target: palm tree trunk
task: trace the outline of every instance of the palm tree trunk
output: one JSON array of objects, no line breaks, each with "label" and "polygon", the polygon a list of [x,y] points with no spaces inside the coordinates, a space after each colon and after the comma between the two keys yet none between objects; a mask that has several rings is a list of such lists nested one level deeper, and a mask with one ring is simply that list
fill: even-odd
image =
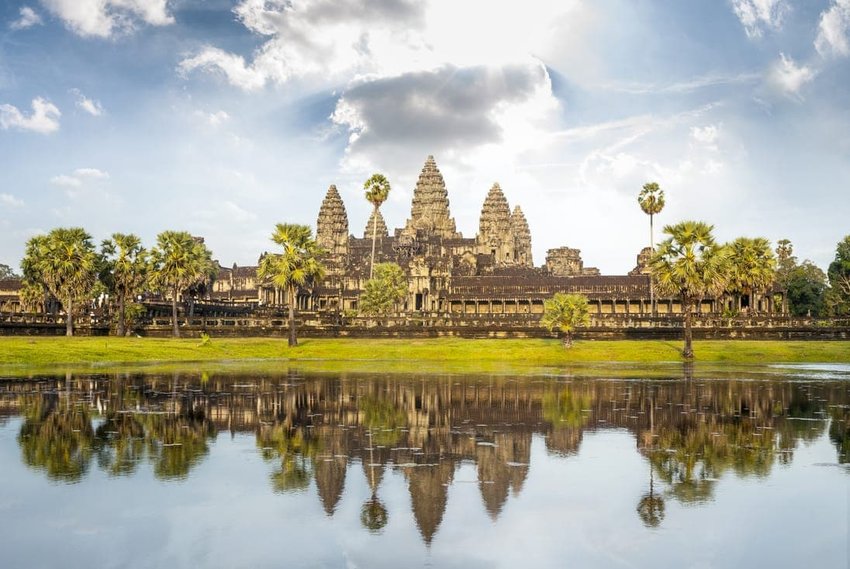
[{"label": "palm tree trunk", "polygon": [[572,339],[571,332],[566,332],[563,339],[563,346],[566,350],[567,349],[572,347]]},{"label": "palm tree trunk", "polygon": [[682,304],[684,312],[684,348],[682,354],[684,358],[689,359],[693,358],[694,354],[692,346],[692,321],[691,302],[689,298],[683,296],[682,300]]},{"label": "palm tree trunk", "polygon": [[66,310],[66,336],[73,336],[73,304],[72,297],[69,293]]},{"label": "palm tree trunk", "polygon": [[378,207],[379,206],[375,205],[373,214],[372,241],[371,257],[370,266],[370,280],[372,280],[374,263],[376,243],[376,237],[377,217]]},{"label": "palm tree trunk", "polygon": [[173,337],[177,338],[181,337],[180,336],[177,317],[177,299],[178,291],[176,285],[173,290],[172,307]]},{"label": "palm tree trunk", "polygon": [[[654,296],[654,285],[652,275],[650,272],[650,301],[651,315],[654,316],[656,315],[655,301]],[[654,254],[654,237],[653,218],[653,214],[650,213],[650,234],[651,254]]]},{"label": "palm tree trunk", "polygon": [[288,319],[289,329],[289,336],[288,345],[291,347],[297,346],[297,342],[295,322],[295,287],[290,285],[289,290],[289,315]]},{"label": "palm tree trunk", "polygon": [[122,291],[119,295],[119,315],[117,327],[117,335],[120,337],[124,337],[126,332],[125,327],[126,326],[125,319],[125,295]]}]

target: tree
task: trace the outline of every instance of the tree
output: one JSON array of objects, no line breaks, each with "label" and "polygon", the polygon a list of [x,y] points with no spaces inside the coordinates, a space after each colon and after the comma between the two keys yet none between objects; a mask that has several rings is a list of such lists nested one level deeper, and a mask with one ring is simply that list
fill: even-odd
[{"label": "tree", "polygon": [[785,289],[791,313],[796,316],[810,316],[819,317],[825,314],[825,295],[828,289],[826,274],[809,260],[805,260],[803,263],[791,269],[786,279]]},{"label": "tree", "polygon": [[177,302],[182,293],[191,287],[206,280],[214,269],[211,253],[201,240],[193,238],[188,232],[172,231],[164,231],[157,236],[157,245],[150,251],[149,282],[155,288],[170,292],[172,297],[172,320],[174,337],[180,336],[177,318]]},{"label": "tree", "polygon": [[741,295],[747,295],[752,313],[758,313],[758,304],[756,300],[756,294],[766,292],[776,279],[776,260],[767,239],[759,237],[755,238],[739,237],[728,246],[730,258],[729,268],[730,272],[729,291],[739,294],[739,304]]},{"label": "tree", "polygon": [[831,312],[836,316],[841,316],[850,314],[850,234],[842,239],[836,246],[836,252],[834,260],[829,266],[827,272],[831,288],[830,297]]},{"label": "tree", "polygon": [[95,250],[90,235],[81,228],[56,228],[46,235],[33,237],[28,241],[22,265],[27,286],[40,286],[60,302],[66,314],[66,336],[73,336],[73,319],[77,303],[88,297],[97,280],[100,259]]},{"label": "tree", "polygon": [[391,311],[405,296],[408,290],[408,285],[406,277],[400,266],[394,263],[379,263],[375,268],[375,276],[366,282],[363,293],[360,298],[360,310],[366,315],[384,315]]},{"label": "tree", "polygon": [[563,341],[564,348],[572,348],[572,334],[576,328],[587,325],[590,321],[588,301],[585,296],[577,294],[556,293],[553,297],[544,301],[544,313],[540,324],[550,331],[558,330],[564,334]]},{"label": "tree", "polygon": [[775,251],[777,261],[776,274],[776,282],[783,288],[787,288],[788,284],[788,278],[791,272],[797,265],[797,258],[793,254],[793,246],[789,239],[783,239],[778,241]]},{"label": "tree", "polygon": [[10,279],[19,278],[19,277],[12,268],[8,265],[2,264],[0,262],[0,280],[6,279]]},{"label": "tree", "polygon": [[685,325],[683,357],[691,359],[694,355],[692,345],[692,313],[695,303],[707,295],[718,295],[725,289],[728,281],[728,250],[724,247],[717,245],[712,234],[713,226],[698,221],[684,221],[674,225],[667,225],[663,232],[671,237],[660,244],[659,248],[651,260],[652,277],[655,281],[658,289],[662,294],[680,296]]},{"label": "tree", "polygon": [[323,252],[312,236],[312,231],[309,226],[293,224],[282,224],[278,223],[270,239],[283,249],[282,253],[269,253],[262,258],[258,270],[258,276],[262,279],[269,279],[275,287],[286,291],[289,308],[289,347],[296,346],[295,311],[296,295],[298,288],[324,279],[325,269],[318,259]]},{"label": "tree", "polygon": [[372,245],[370,267],[370,280],[373,276],[377,225],[378,211],[380,207],[386,200],[391,189],[390,184],[386,177],[383,174],[375,173],[364,183],[365,197],[373,206],[374,210],[373,214],[372,235]]},{"label": "tree", "polygon": [[142,290],[147,281],[148,253],[142,246],[139,238],[132,234],[114,233],[110,239],[103,241],[101,249],[104,260],[104,271],[101,279],[107,287],[108,291],[117,296],[118,310],[117,335],[123,337],[126,333],[126,302],[128,298],[132,298]]},{"label": "tree", "polygon": [[[661,212],[665,204],[664,193],[656,182],[645,183],[638,197],[638,201],[642,211],[650,217],[650,242],[652,253],[655,254],[653,220],[655,215]],[[650,289],[651,311],[654,316],[655,313],[654,286],[653,280],[650,278]]]}]

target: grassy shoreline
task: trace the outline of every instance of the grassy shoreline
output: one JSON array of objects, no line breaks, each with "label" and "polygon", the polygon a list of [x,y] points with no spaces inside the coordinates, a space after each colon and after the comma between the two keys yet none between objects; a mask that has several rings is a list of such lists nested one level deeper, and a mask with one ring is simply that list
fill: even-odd
[{"label": "grassy shoreline", "polygon": [[[392,363],[416,369],[421,363],[432,367],[444,364],[474,369],[505,365],[513,367],[554,367],[601,362],[624,363],[681,363],[681,342],[656,340],[582,341],[566,351],[556,339],[471,339],[449,338],[421,339],[302,339],[298,347],[289,348],[283,338],[213,338],[206,346],[196,339],[88,337],[0,337],[0,372],[21,368],[40,368],[63,365],[103,367],[110,365],[170,363],[231,362],[349,362],[361,364],[372,362]],[[697,362],[748,364],[781,363],[850,363],[850,341],[768,341],[722,340],[693,342]]]}]

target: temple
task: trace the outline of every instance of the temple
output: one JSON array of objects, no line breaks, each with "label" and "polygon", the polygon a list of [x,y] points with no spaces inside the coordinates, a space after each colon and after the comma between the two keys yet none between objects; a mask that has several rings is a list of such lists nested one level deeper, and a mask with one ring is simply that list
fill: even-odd
[{"label": "temple", "polygon": [[[598,269],[585,266],[579,249],[561,247],[548,250],[544,266],[535,267],[533,262],[531,230],[519,204],[512,209],[500,185],[493,183],[482,205],[477,236],[467,238],[460,233],[451,214],[447,186],[433,156],[428,156],[414,188],[410,216],[392,235],[380,211],[374,212],[361,228],[351,228],[344,203],[336,187],[330,186],[321,204],[316,226],[316,239],[325,252],[326,278],[316,286],[298,292],[298,309],[357,311],[359,295],[368,281],[373,229],[377,238],[375,263],[392,262],[401,266],[408,278],[408,295],[398,306],[399,313],[456,314],[542,314],[544,300],[558,292],[581,293],[590,300],[592,314],[652,314],[647,263],[652,253],[648,247],[638,252],[635,269],[623,276],[603,276]],[[283,300],[279,292],[258,282],[253,267],[223,269],[214,287],[214,296],[219,299],[255,301],[262,305],[278,305]],[[776,312],[784,309],[772,293],[746,301],[761,312]],[[682,313],[679,298],[656,298],[656,315]],[[700,313],[718,313],[727,308],[731,298],[705,298],[699,306]]]}]

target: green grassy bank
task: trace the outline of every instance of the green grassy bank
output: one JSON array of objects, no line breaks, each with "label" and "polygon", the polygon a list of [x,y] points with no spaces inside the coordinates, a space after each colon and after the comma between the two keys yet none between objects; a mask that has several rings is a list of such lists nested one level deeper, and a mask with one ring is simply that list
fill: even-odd
[{"label": "green grassy bank", "polygon": [[[565,351],[558,340],[526,339],[477,340],[453,338],[423,339],[303,339],[297,348],[288,348],[285,339],[246,338],[240,339],[212,339],[206,346],[196,339],[175,339],[92,337],[66,338],[0,337],[0,371],[23,367],[41,367],[57,365],[104,366],[114,364],[127,364],[173,362],[216,362],[220,361],[287,362],[329,361],[366,363],[370,362],[399,363],[415,369],[419,363],[431,367],[443,363],[472,368],[499,365],[547,367],[596,362],[624,362],[647,363],[680,361],[681,342],[663,341],[580,341],[571,349]],[[783,341],[695,341],[696,362],[749,364],[768,363],[850,363],[850,342],[842,341],[805,342]]]}]

